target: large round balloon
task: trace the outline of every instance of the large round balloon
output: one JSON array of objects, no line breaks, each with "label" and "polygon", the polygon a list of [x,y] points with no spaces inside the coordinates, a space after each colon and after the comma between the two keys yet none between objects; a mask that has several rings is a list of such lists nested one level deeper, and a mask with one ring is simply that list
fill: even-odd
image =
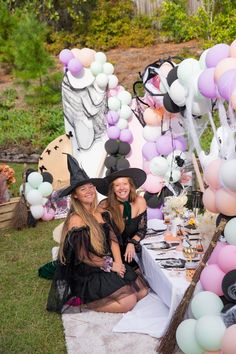
[{"label": "large round balloon", "polygon": [[220,168],[219,175],[220,180],[224,187],[232,191],[236,192],[236,159],[232,159],[225,162],[224,163],[222,166],[222,168]]},{"label": "large round balloon", "polygon": [[200,277],[200,281],[204,290],[213,292],[214,293],[219,296],[223,296],[223,292],[221,286],[225,273],[215,264],[211,264],[211,265],[206,266],[203,270]]},{"label": "large round balloon", "polygon": [[229,51],[230,49],[229,45],[223,43],[221,44],[217,44],[213,46],[213,47],[209,49],[206,55],[206,64],[208,68],[215,67],[221,60],[226,58],[229,57]]},{"label": "large round balloon", "polygon": [[181,322],[176,331],[176,340],[179,347],[184,353],[189,354],[203,354],[204,350],[203,349],[199,344],[196,338],[195,333],[196,325],[197,321],[193,319],[188,319]]},{"label": "large round balloon", "polygon": [[235,350],[236,346],[235,344],[236,334],[236,324],[233,324],[233,325],[229,327],[225,330],[224,335],[222,339],[222,343],[221,350],[222,348],[222,353],[227,354],[235,354]]},{"label": "large round balloon", "polygon": [[226,227],[225,225],[224,233],[226,240],[229,244],[234,245],[236,246],[236,217],[233,218],[227,222]]},{"label": "large round balloon", "polygon": [[196,294],[191,302],[191,309],[193,314],[196,319],[198,319],[205,315],[220,315],[222,309],[223,309],[224,305],[221,299],[215,293],[208,291],[202,291]]},{"label": "large round balloon", "polygon": [[210,315],[206,315],[197,320],[195,331],[196,339],[200,346],[209,351],[219,350],[221,347],[221,342],[226,328],[222,318],[220,317],[222,316]]}]

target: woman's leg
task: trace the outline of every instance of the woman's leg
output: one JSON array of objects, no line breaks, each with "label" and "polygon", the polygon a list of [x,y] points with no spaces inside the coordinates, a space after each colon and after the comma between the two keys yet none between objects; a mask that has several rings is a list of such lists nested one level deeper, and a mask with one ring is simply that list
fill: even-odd
[{"label": "woman's leg", "polygon": [[115,299],[111,298],[108,297],[101,300],[95,301],[91,303],[87,304],[87,307],[92,310],[99,312],[120,313],[125,313],[133,309],[137,301],[137,298],[135,293],[128,295],[119,299]]}]

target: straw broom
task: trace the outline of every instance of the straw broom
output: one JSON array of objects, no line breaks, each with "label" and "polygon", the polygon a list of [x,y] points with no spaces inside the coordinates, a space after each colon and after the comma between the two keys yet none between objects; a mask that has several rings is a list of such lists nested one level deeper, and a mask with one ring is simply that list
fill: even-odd
[{"label": "straw broom", "polygon": [[157,352],[160,354],[171,354],[175,352],[176,344],[176,339],[175,334],[177,329],[179,325],[183,320],[188,307],[195,289],[196,285],[200,278],[201,273],[205,266],[210,256],[213,251],[220,236],[224,228],[227,221],[226,219],[222,218],[220,223],[217,228],[213,236],[210,244],[204,255],[202,260],[197,268],[192,280],[183,297],[180,303],[176,309],[174,314],[168,327],[164,335],[160,340],[159,346],[157,348]]},{"label": "straw broom", "polygon": [[26,172],[27,166],[28,165],[24,164],[23,181],[23,190],[19,201],[16,206],[14,210],[11,224],[12,228],[17,229],[15,230],[20,230],[26,227],[28,223],[28,212],[27,203],[25,197],[25,190],[26,176]]}]

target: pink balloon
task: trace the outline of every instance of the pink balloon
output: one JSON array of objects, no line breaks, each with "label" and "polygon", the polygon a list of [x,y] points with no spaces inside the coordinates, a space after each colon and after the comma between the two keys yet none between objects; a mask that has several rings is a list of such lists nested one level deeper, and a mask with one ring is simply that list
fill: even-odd
[{"label": "pink balloon", "polygon": [[227,71],[220,77],[217,83],[218,91],[221,97],[228,101],[230,100],[230,97],[234,89],[236,89],[236,68]]},{"label": "pink balloon", "polygon": [[161,191],[164,185],[164,182],[162,178],[158,176],[155,176],[151,174],[149,174],[148,173],[147,178],[143,186],[143,189],[150,193],[157,193]]},{"label": "pink balloon", "polygon": [[218,256],[220,252],[226,245],[226,244],[221,242],[217,242],[217,243],[210,257],[207,262],[209,263],[207,264],[217,264]]},{"label": "pink balloon", "polygon": [[44,221],[49,221],[53,219],[55,214],[55,213],[54,209],[50,208],[51,209],[44,208],[44,213],[41,219]]},{"label": "pink balloon", "polygon": [[204,290],[213,292],[214,293],[219,296],[223,296],[223,292],[221,287],[222,281],[225,275],[225,274],[216,264],[212,264],[207,266],[203,269],[203,270],[200,276],[200,281],[202,286]]},{"label": "pink balloon", "polygon": [[222,341],[221,350],[222,348],[222,353],[227,354],[235,354],[236,352],[236,324],[230,326],[225,330],[224,335]]},{"label": "pink balloon", "polygon": [[77,76],[80,74],[83,69],[83,65],[82,64],[78,59],[74,58],[73,58],[69,61],[68,65],[68,69],[71,73],[72,75]]},{"label": "pink balloon", "polygon": [[215,191],[210,188],[206,188],[203,194],[203,203],[206,209],[211,212],[216,213],[218,213],[218,210],[216,206],[216,202]]},{"label": "pink balloon", "polygon": [[147,211],[147,218],[148,220],[153,219],[163,219],[163,214],[161,210],[162,209],[156,208],[149,208],[148,206]]},{"label": "pink balloon", "polygon": [[144,112],[143,114],[143,118],[146,124],[153,126],[160,126],[161,124],[162,118],[162,114],[156,110],[151,108],[147,108]]},{"label": "pink balloon", "polygon": [[145,170],[146,174],[151,174],[150,167],[150,162],[145,160],[143,162],[143,167],[142,165],[144,172]]},{"label": "pink balloon", "polygon": [[159,136],[156,141],[156,146],[157,152],[161,155],[167,156],[168,155],[175,149],[174,142],[174,141],[171,135],[165,134],[160,136]]},{"label": "pink balloon", "polygon": [[206,97],[212,99],[216,98],[217,94],[216,87],[214,79],[214,76],[215,68],[207,68],[209,69],[205,69],[200,75],[198,79],[198,88],[201,94]]},{"label": "pink balloon", "polygon": [[64,65],[68,65],[69,61],[73,58],[74,58],[74,56],[72,52],[70,51],[72,50],[67,49],[63,49],[60,53],[59,55],[59,59]]},{"label": "pink balloon", "polygon": [[120,136],[120,141],[126,142],[128,143],[132,143],[133,139],[133,136],[130,130],[128,129],[123,129],[122,131],[121,129]]},{"label": "pink balloon", "polygon": [[219,159],[216,159],[207,165],[204,172],[204,179],[211,189],[218,189],[220,188],[220,184],[219,175],[220,167],[222,166],[223,160]]},{"label": "pink balloon", "polygon": [[218,265],[221,269],[223,271],[226,273],[227,273],[232,270],[236,269],[236,246],[232,245],[227,245],[222,249],[221,249],[218,255],[217,262]]},{"label": "pink balloon", "polygon": [[215,204],[218,211],[223,214],[227,216],[232,216],[236,215],[236,192],[229,192],[221,188],[222,189],[218,189],[215,194]]},{"label": "pink balloon", "polygon": [[119,127],[115,126],[110,126],[107,130],[107,134],[110,139],[118,139],[120,135],[120,131]]},{"label": "pink balloon", "polygon": [[230,48],[229,45],[225,44],[217,44],[215,45],[207,51],[206,57],[205,62],[206,60],[206,66],[209,68],[214,67],[223,59],[229,57],[229,52]]},{"label": "pink balloon", "polygon": [[215,82],[217,83],[222,74],[231,69],[235,69],[236,67],[236,58],[227,58],[222,60],[221,60],[217,65],[215,69],[215,75],[214,73]]},{"label": "pink balloon", "polygon": [[95,51],[89,48],[83,48],[77,53],[77,57],[83,65],[83,66],[88,68],[95,59]]},{"label": "pink balloon", "polygon": [[153,142],[148,142],[144,144],[142,148],[142,154],[145,159],[149,161],[153,158],[160,155],[159,154],[157,151],[156,146],[157,145]]}]

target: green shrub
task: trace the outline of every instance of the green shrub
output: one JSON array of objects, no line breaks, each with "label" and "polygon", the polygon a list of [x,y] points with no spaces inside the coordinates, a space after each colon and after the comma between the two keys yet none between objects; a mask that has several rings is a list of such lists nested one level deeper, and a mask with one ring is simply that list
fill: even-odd
[{"label": "green shrub", "polygon": [[17,92],[16,90],[12,88],[9,88],[5,90],[0,94],[0,108],[6,109],[13,108],[15,106],[15,102],[17,98]]}]

